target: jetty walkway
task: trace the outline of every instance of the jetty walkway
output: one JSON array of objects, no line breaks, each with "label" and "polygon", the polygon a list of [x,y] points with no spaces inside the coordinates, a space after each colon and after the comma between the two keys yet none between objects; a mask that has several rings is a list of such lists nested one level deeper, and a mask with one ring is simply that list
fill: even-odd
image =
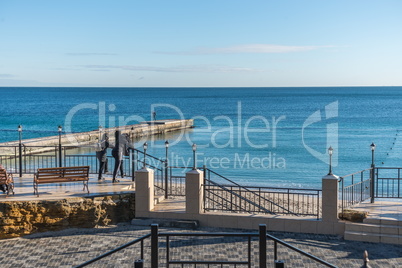
[{"label": "jetty walkway", "polygon": [[18,145],[23,144],[24,154],[35,154],[45,152],[56,151],[61,144],[63,147],[75,147],[93,145],[98,141],[102,133],[108,133],[111,141],[114,142],[114,137],[113,133],[117,130],[121,131],[124,134],[128,134],[132,140],[142,137],[164,134],[185,129],[189,129],[194,127],[194,123],[193,119],[185,119],[181,120],[173,119],[168,119],[164,120],[146,121],[138,124],[121,126],[120,127],[106,128],[85,132],[73,133],[60,133],[60,135],[38,138],[26,139],[0,143],[1,155],[13,155],[18,157]]}]

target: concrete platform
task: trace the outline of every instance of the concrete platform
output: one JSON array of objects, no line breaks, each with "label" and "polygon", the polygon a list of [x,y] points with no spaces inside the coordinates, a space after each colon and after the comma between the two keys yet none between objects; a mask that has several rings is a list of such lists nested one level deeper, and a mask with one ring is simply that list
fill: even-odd
[{"label": "concrete platform", "polygon": [[365,211],[369,212],[368,219],[378,219],[382,221],[402,221],[402,199],[377,199],[374,204],[367,201],[353,207],[354,210]]},{"label": "concrete platform", "polygon": [[85,191],[83,191],[83,182],[48,184],[43,184],[39,185],[39,197],[33,194],[33,174],[28,174],[21,177],[22,178],[14,176],[15,188],[14,187],[15,195],[10,194],[8,197],[2,193],[0,195],[0,202],[5,201],[17,201],[54,200],[75,197],[79,197],[100,196],[134,192],[135,188],[130,176],[123,178],[118,177],[119,183],[112,183],[112,175],[106,175],[104,180],[98,182],[97,175],[94,174],[90,176],[88,187],[90,192],[89,194]]}]

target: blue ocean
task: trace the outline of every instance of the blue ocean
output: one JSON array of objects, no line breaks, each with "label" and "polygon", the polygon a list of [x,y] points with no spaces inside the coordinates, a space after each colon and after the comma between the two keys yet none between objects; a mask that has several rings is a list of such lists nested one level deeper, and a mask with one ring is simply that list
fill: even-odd
[{"label": "blue ocean", "polygon": [[[251,185],[320,188],[322,177],[328,173],[329,165],[328,147],[335,149],[331,160],[333,173],[341,176],[370,167],[372,159],[370,143],[376,143],[375,165],[393,167],[402,165],[402,87],[258,88],[38,88],[10,88],[2,87],[0,91],[2,102],[0,126],[0,142],[18,140],[17,125],[23,125],[23,139],[57,135],[57,126],[61,125],[71,132],[97,130],[98,126],[113,127],[150,120],[154,110],[158,119],[194,119],[195,128],[188,130],[181,134],[175,133],[148,138],[149,153],[164,159],[165,153],[164,143],[166,139],[170,142],[169,153],[170,163],[177,166],[192,166],[192,143],[197,144],[197,166],[204,165],[237,182]],[[135,141],[135,146],[141,147],[145,139]]]}]

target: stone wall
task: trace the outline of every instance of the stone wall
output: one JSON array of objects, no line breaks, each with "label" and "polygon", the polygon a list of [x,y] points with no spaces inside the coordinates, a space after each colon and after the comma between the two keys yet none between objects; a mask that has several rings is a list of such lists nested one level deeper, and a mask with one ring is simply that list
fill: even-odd
[{"label": "stone wall", "polygon": [[120,222],[130,221],[135,215],[135,193],[123,194],[99,197],[79,198],[70,198],[61,200],[47,201],[10,201],[0,202],[0,239],[17,237],[37,232],[52,231],[75,227],[85,227],[89,228],[97,226],[103,226]]}]

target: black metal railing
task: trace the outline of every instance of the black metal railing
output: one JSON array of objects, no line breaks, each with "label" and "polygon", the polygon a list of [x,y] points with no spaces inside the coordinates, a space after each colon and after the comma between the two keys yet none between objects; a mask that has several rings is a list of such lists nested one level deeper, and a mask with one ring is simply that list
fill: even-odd
[{"label": "black metal railing", "polygon": [[401,168],[393,167],[379,167],[375,169],[376,176],[375,189],[375,198],[402,198],[402,187]]},{"label": "black metal railing", "polygon": [[205,211],[217,211],[242,213],[252,213],[275,214],[305,216],[313,216],[319,219],[321,215],[321,190],[313,189],[298,189],[270,187],[242,187],[231,185],[222,185],[216,184],[207,180],[204,186],[205,190],[204,207]]},{"label": "black metal railing", "polygon": [[[141,260],[136,262],[143,264],[137,267],[143,267],[145,261],[152,268],[156,268],[162,264],[167,267],[174,265],[179,265],[182,267],[190,265],[194,267],[201,265],[209,267],[211,265],[218,265],[221,267],[236,267],[241,266],[266,268],[268,262],[267,255],[273,253],[272,264],[279,263],[279,253],[284,251],[279,249],[279,245],[285,247],[289,252],[296,253],[313,261],[328,267],[336,268],[336,266],[325,261],[286,242],[271,235],[267,234],[266,225],[262,224],[259,227],[259,232],[247,233],[218,233],[208,232],[204,233],[168,232],[159,232],[157,224],[151,224],[151,233],[132,241],[79,265],[74,267],[79,268],[92,264],[133,245],[140,244]],[[233,241],[224,242],[227,238],[232,239],[236,239],[236,248],[239,252],[238,257],[229,256],[227,250],[225,257],[222,252],[222,256],[214,258],[210,255],[221,255],[216,253],[217,247],[209,248],[205,248],[210,244],[233,244]],[[287,253],[283,255],[282,264],[287,263],[291,266],[295,257]],[[144,254],[144,241],[150,237],[150,254]],[[184,257],[180,255],[190,251],[195,253]],[[267,247],[267,241],[272,241],[272,249]],[[139,258],[136,256],[132,256],[132,264]],[[165,251],[160,250],[161,245],[165,245]],[[219,245],[219,248],[223,248],[223,245]],[[188,247],[183,251],[182,247]],[[164,256],[159,253],[165,252]],[[164,237],[164,241],[159,239]],[[209,250],[214,250],[213,254]],[[243,247],[241,244],[247,244]],[[109,262],[109,265],[114,265]]]},{"label": "black metal railing", "polygon": [[340,197],[341,201],[340,205],[342,210],[349,208],[354,205],[358,204],[366,200],[370,199],[371,195],[371,182],[373,174],[372,169],[373,168],[369,168],[361,171],[346,175],[347,176],[340,177]]},{"label": "black metal railing", "polygon": [[278,214],[300,216],[313,216],[319,218],[321,214],[320,198],[322,191],[318,189],[301,189],[289,188],[267,187],[258,187],[241,185],[205,167],[204,168],[204,209],[207,211],[220,211],[252,213]]}]

